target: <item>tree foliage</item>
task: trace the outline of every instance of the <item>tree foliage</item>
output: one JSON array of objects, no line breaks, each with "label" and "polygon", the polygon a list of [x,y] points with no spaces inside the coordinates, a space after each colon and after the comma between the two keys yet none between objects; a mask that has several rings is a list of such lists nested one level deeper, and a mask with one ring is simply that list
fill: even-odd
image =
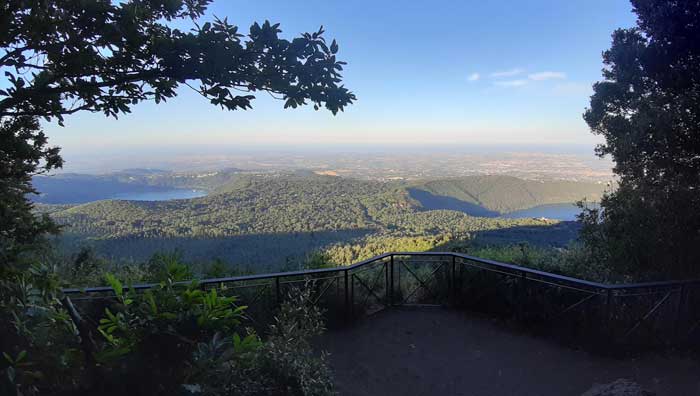
[{"label": "tree foliage", "polygon": [[48,147],[46,137],[35,118],[25,116],[0,120],[0,274],[10,262],[14,262],[22,249],[35,243],[42,234],[49,232],[57,232],[57,228],[47,215],[37,217],[32,213],[33,205],[26,195],[37,193],[31,183],[32,177],[63,165],[59,153],[59,149],[55,147]]},{"label": "tree foliage", "polygon": [[[324,107],[335,114],[353,101],[356,97],[340,83],[343,62],[336,60],[338,45],[334,40],[329,46],[323,36],[323,28],[290,40],[280,38],[279,24],[253,24],[246,36],[224,18],[198,24],[211,0],[134,1],[118,2],[107,0],[76,1],[66,0],[9,0],[0,5],[0,46],[4,51],[0,64],[10,85],[0,91],[0,117],[27,115],[62,120],[64,115],[86,110],[113,116],[130,111],[131,106],[145,100],[163,101],[175,96],[178,86],[187,85],[214,104],[230,110],[251,108],[254,92],[263,91],[278,95],[285,101],[285,107],[296,107],[311,102],[316,108]],[[177,20],[191,22],[192,30],[185,31],[169,26]]]},{"label": "tree foliage", "polygon": [[683,275],[699,272],[700,247],[700,67],[700,24],[700,2],[671,0],[631,0],[638,18],[636,27],[613,32],[611,48],[603,53],[603,81],[596,83],[590,105],[584,116],[593,133],[603,136],[606,142],[597,147],[598,156],[611,155],[615,163],[615,172],[620,178],[620,187],[602,200],[602,211],[589,212],[583,219],[588,229],[583,234],[590,246],[604,247],[611,264],[633,271],[662,272]]}]

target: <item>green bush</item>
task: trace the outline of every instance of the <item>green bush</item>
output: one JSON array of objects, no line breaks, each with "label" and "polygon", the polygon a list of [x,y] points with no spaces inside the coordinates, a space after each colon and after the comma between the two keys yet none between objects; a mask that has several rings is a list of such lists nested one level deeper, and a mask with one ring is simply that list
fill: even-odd
[{"label": "green bush", "polygon": [[504,245],[488,245],[472,244],[462,241],[455,241],[443,247],[447,250],[462,253],[481,258],[507,263],[587,280],[603,282],[628,281],[633,279],[622,274],[613,272],[611,268],[596,258],[595,252],[591,250],[589,246],[578,243],[570,243],[566,248],[541,247],[524,243]]},{"label": "green bush", "polygon": [[206,343],[200,343],[193,356],[191,382],[183,386],[189,394],[207,396],[212,395],[330,395],[334,393],[331,373],[327,366],[325,354],[317,354],[312,348],[310,340],[324,331],[321,311],[312,302],[310,288],[294,289],[289,293],[278,314],[267,338],[262,343],[250,336],[243,338],[234,335],[233,339],[224,339],[218,336]]},{"label": "green bush", "polygon": [[183,281],[193,279],[194,275],[188,265],[183,262],[182,253],[178,251],[159,253],[154,254],[148,262],[147,267],[152,277],[157,280],[160,280],[168,278],[174,281]]},{"label": "green bush", "polygon": [[241,326],[245,306],[236,306],[236,298],[219,295],[215,289],[208,291],[201,290],[197,281],[185,285],[177,284],[174,277],[181,274],[178,267],[172,267],[168,277],[155,288],[140,294],[126,292],[119,281],[108,275],[108,281],[117,294],[117,301],[105,310],[105,317],[100,320],[98,330],[104,341],[95,356],[104,380],[93,386],[102,391],[120,389],[124,392],[142,394],[171,393],[177,391],[187,376],[188,361],[198,343],[208,341],[218,333],[233,336],[244,330]]},{"label": "green bush", "polygon": [[49,394],[56,389],[54,385],[59,384],[63,387],[70,389],[78,383],[82,374],[82,357],[75,334],[76,329],[59,300],[60,295],[58,277],[49,267],[34,265],[22,271],[15,271],[11,268],[0,268],[0,394],[11,396],[28,396]]},{"label": "green bush", "polygon": [[59,277],[47,267],[38,267],[2,282],[0,286],[0,313],[3,324],[0,331],[0,395],[79,395],[83,394],[118,395],[188,394],[215,395],[266,395],[270,394],[321,395],[332,393],[332,384],[324,355],[319,356],[313,351],[309,339],[324,330],[320,310],[311,303],[310,291],[295,291],[282,306],[266,337],[262,338],[246,326],[245,307],[223,290],[205,290],[195,281],[185,283],[176,281],[183,273],[178,260],[164,260],[161,275],[165,277],[153,288],[143,292],[136,292],[112,275],[105,275],[105,282],[114,289],[115,298],[106,304],[101,300],[79,303],[80,311],[68,300],[61,300]]}]

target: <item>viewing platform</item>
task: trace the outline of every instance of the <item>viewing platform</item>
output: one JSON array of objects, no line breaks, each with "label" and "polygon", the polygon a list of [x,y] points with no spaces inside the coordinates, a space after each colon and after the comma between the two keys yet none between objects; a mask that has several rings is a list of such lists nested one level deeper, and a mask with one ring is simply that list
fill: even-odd
[{"label": "viewing platform", "polygon": [[[667,350],[695,352],[700,344],[700,281],[674,281],[611,285],[574,278],[452,252],[396,252],[383,254],[353,265],[322,269],[200,280],[197,286],[206,290],[215,288],[224,294],[238,296],[238,304],[247,306],[246,315],[253,327],[262,329],[274,320],[275,308],[297,288],[311,288],[314,303],[324,310],[329,331],[318,342],[318,348],[329,351],[340,393],[348,395],[581,395],[596,383],[609,383],[621,378],[633,380],[660,395],[700,395],[700,366],[697,361],[680,357],[662,357]],[[63,290],[78,305],[115,296],[111,287]],[[150,289],[154,284],[133,285],[136,291]]]},{"label": "viewing platform", "polygon": [[[515,323],[534,332],[575,345],[604,350],[686,348],[698,348],[700,340],[700,280],[652,282],[629,284],[607,284],[589,281],[453,252],[394,252],[380,255],[352,265],[321,269],[199,280],[198,285],[203,289],[216,288],[227,294],[237,296],[241,304],[248,306],[246,312],[251,322],[262,327],[273,320],[275,308],[293,288],[312,288],[315,303],[325,310],[328,327],[344,326],[369,314],[390,308],[420,305],[442,306],[481,314]],[[109,298],[114,294],[110,287],[63,289],[75,301]],[[151,284],[133,285],[134,290],[145,290],[155,286]]]},{"label": "viewing platform", "polygon": [[432,395],[455,396],[575,396],[582,395],[595,384],[607,384],[622,378],[631,380],[659,396],[700,395],[700,364],[695,360],[657,355],[645,355],[633,358],[612,358],[573,349],[540,337],[535,337],[508,329],[487,318],[438,307],[404,307],[378,313],[351,328],[329,331],[319,342],[319,348],[330,352],[329,361],[334,372],[336,385],[340,395],[366,396],[387,395],[422,396]]}]

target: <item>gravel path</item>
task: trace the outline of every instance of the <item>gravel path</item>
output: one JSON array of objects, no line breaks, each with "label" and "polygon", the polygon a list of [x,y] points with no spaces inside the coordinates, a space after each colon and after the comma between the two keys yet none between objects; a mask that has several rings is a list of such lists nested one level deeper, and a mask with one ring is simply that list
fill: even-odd
[{"label": "gravel path", "polygon": [[319,346],[331,354],[330,361],[335,373],[337,388],[341,395],[366,396],[403,395],[526,396],[530,395],[553,396],[581,395],[595,383],[608,383],[620,378],[629,378],[660,395],[700,395],[700,363],[687,359],[649,356],[638,359],[615,360],[569,349],[545,340],[512,332],[486,319],[470,317],[465,313],[436,308],[401,308],[381,312],[348,329],[328,332],[319,341]]}]

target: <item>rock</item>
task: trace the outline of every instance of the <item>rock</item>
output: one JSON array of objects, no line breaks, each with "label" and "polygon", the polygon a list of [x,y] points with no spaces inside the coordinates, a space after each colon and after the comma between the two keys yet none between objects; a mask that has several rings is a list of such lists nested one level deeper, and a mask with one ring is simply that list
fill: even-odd
[{"label": "rock", "polygon": [[638,384],[628,379],[620,379],[608,384],[596,384],[589,390],[580,396],[654,396],[655,393],[645,390]]}]

